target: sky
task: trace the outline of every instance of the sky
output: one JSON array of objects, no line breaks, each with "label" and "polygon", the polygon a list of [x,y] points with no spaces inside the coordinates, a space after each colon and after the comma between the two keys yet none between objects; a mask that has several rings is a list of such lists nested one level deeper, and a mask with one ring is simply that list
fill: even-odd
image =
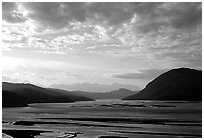
[{"label": "sky", "polygon": [[66,3],[61,2],[51,3],[46,2],[42,3],[37,2],[33,3],[24,3],[2,2],[2,80],[10,82],[25,82],[45,86],[65,84],[85,83],[110,84],[118,83],[119,84],[132,84],[140,88],[144,88],[149,82],[161,74],[171,69],[182,67],[187,67],[195,69],[202,69],[202,3],[197,2],[193,3],[188,2],[186,3],[149,3],[129,2],[131,3],[121,2],[106,3],[98,2],[76,3],[72,2]]}]

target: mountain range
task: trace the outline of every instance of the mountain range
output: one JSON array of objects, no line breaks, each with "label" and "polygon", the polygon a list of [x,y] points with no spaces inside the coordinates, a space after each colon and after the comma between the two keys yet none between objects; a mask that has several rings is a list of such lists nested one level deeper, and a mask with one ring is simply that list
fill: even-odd
[{"label": "mountain range", "polygon": [[63,103],[79,101],[93,101],[97,99],[121,99],[127,96],[132,95],[136,92],[123,88],[109,92],[95,92],[75,91],[69,91],[61,89],[49,88],[43,88],[35,85],[29,84],[17,83],[13,83],[3,82],[2,85],[2,93],[3,107],[10,107],[14,106],[17,107],[24,106],[28,106],[28,104],[35,103]]},{"label": "mountain range", "polygon": [[136,91],[140,90],[140,88],[132,84],[120,84],[116,83],[112,84],[106,84],[92,83],[94,84],[90,83],[76,83],[74,84],[57,84],[49,86],[50,88],[54,88],[61,89],[69,91],[78,91],[93,92],[93,93],[96,92],[108,92],[122,88],[128,89],[133,91],[137,90]]},{"label": "mountain range", "polygon": [[2,82],[2,107],[14,107],[27,106],[32,103],[65,103],[79,101],[92,101],[100,99],[112,99],[135,100],[169,100],[176,101],[180,100],[185,101],[202,101],[202,70],[197,70],[186,68],[180,68],[178,69],[173,69],[169,71],[162,74],[149,83],[147,85],[143,90],[139,91],[132,91],[128,89],[124,88],[120,88],[120,89],[107,92],[89,92],[77,90],[78,91],[69,91],[61,89],[51,88],[44,88],[37,86],[31,84],[13,83]]},{"label": "mountain range", "polygon": [[91,92],[77,91],[73,91],[71,92],[78,94],[76,95],[80,95],[85,96],[90,98],[99,100],[100,99],[122,99],[126,97],[134,94],[140,91],[134,91],[124,88],[120,88],[120,89],[108,92]]}]

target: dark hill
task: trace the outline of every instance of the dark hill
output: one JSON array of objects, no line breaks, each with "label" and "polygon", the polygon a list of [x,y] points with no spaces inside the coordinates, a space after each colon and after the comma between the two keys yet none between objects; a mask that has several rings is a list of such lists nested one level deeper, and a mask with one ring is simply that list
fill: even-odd
[{"label": "dark hill", "polygon": [[2,107],[28,107],[28,102],[25,100],[26,99],[12,92],[7,91],[3,90],[2,93],[2,100],[3,98],[2,103]]},{"label": "dark hill", "polygon": [[167,72],[161,75],[152,81],[140,92],[136,94],[124,98],[124,100],[174,100],[193,101],[201,101],[202,99],[202,71],[186,68],[180,68],[178,69],[174,69]]},{"label": "dark hill", "polygon": [[[83,98],[83,101],[87,100],[88,101],[93,100],[88,98],[76,96],[72,94],[66,94],[62,93],[59,91],[52,90],[45,88],[40,87],[30,84],[18,84],[3,82],[2,85],[2,90],[4,91],[8,91],[5,93],[11,92],[20,97],[24,98],[27,103],[62,103],[78,101]],[[3,99],[4,101],[7,97],[7,94],[5,94]]]}]

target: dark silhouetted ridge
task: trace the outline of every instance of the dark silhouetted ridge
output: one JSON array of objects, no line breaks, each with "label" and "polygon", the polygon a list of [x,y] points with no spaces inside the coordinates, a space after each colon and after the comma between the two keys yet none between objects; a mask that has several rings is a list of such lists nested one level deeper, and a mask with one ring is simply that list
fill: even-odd
[{"label": "dark silhouetted ridge", "polygon": [[[12,103],[8,103],[12,101],[16,102],[16,104],[13,104],[13,106],[18,106],[18,102],[20,107],[21,105],[20,103],[21,99],[24,99],[24,102],[29,103],[27,104],[34,103],[63,103],[79,101],[92,101],[92,99],[86,97],[78,96],[73,94],[69,94],[67,91],[66,93],[59,90],[53,90],[45,88],[44,88],[30,84],[17,84],[4,82],[2,83],[3,97],[2,99],[6,106],[7,105],[11,105],[12,106]],[[17,97],[19,98],[14,98]],[[4,102],[6,101],[7,103]]]},{"label": "dark silhouetted ridge", "polygon": [[152,81],[140,92],[136,94],[124,98],[124,100],[173,100],[194,101],[201,101],[202,99],[202,71],[186,68],[180,68],[178,69],[174,69],[167,72],[161,75]]}]

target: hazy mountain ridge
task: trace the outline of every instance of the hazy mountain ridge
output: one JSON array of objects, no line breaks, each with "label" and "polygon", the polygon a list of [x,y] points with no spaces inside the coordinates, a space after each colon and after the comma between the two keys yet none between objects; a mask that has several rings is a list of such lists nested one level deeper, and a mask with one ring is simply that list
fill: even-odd
[{"label": "hazy mountain ridge", "polygon": [[159,76],[148,84],[147,85],[143,90],[136,94],[124,98],[124,100],[182,100],[197,101],[201,101],[202,99],[202,72],[203,71],[186,68],[181,68],[177,69],[173,69]]},{"label": "hazy mountain ridge", "polygon": [[93,99],[123,99],[123,98],[134,94],[140,91],[132,91],[125,88],[120,88],[120,89],[108,92],[92,92],[76,91],[72,91],[73,93],[77,93],[79,95],[83,95],[87,97],[89,97]]},{"label": "hazy mountain ridge", "polygon": [[136,86],[131,84],[120,84],[116,83],[112,84],[108,85],[110,84],[104,84],[92,83],[94,84],[88,83],[77,83],[75,84],[59,84],[51,85],[50,88],[54,88],[61,89],[69,91],[77,91],[94,92],[108,92],[122,88],[124,88],[134,91],[136,90],[137,91],[141,89]]},{"label": "hazy mountain ridge", "polygon": [[89,101],[90,99],[93,100],[91,99],[95,100],[91,97],[89,97],[85,95],[81,94],[76,94],[73,92],[60,89],[49,88],[49,90],[57,92],[58,92],[62,95],[67,96],[67,95],[76,97],[75,98],[75,101]]}]

